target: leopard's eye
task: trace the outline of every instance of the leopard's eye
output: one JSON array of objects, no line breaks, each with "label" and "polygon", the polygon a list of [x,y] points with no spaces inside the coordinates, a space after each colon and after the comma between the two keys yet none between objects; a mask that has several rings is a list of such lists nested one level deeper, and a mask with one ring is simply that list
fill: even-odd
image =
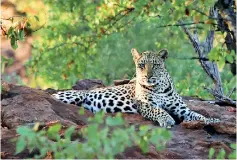
[{"label": "leopard's eye", "polygon": [[145,68],[145,64],[144,63],[140,63],[139,65],[138,63],[138,67],[141,69],[144,69]]}]

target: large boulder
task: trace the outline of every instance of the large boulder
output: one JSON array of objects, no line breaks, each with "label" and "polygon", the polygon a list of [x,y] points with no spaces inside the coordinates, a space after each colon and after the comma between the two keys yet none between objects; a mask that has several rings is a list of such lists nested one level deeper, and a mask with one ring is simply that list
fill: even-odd
[{"label": "large boulder", "polygon": [[[192,158],[204,159],[208,158],[208,152],[211,147],[217,149],[224,148],[228,154],[231,150],[228,144],[235,143],[236,139],[236,125],[235,127],[236,118],[234,110],[229,108],[228,106],[222,107],[198,100],[189,98],[189,100],[185,100],[190,109],[194,110],[206,116],[219,118],[223,121],[219,124],[211,125],[205,125],[200,122],[190,122],[182,123],[171,128],[172,138],[167,145],[165,150],[161,152],[157,152],[154,146],[150,146],[150,152],[146,154],[142,154],[141,150],[136,147],[127,148],[125,152],[117,155],[117,158],[121,158],[128,159],[128,158],[145,159],[151,158],[158,159],[194,159]],[[52,98],[48,92],[42,90],[34,89],[28,87],[6,84],[2,95],[1,108],[1,125],[2,129],[1,136],[2,137],[1,142],[2,149],[1,156],[3,158],[16,158],[20,159],[25,158],[30,158],[33,156],[26,151],[15,156],[15,144],[9,140],[16,137],[16,128],[20,125],[24,125],[31,124],[35,122],[48,123],[54,121],[58,121],[66,126],[75,125],[79,128],[87,125],[87,118],[94,115],[87,110],[83,116],[78,113],[79,107],[72,105],[62,103]],[[125,114],[124,112],[123,117],[129,124],[133,124],[138,126],[142,124],[149,124],[155,127],[159,127],[158,125],[146,120],[141,116],[137,114]],[[80,89],[84,89],[81,86]]]}]

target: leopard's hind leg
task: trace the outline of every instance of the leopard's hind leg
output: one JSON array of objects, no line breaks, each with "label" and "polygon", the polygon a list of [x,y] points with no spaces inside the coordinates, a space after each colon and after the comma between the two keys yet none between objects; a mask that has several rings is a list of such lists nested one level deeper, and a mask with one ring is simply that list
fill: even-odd
[{"label": "leopard's hind leg", "polygon": [[220,119],[216,118],[207,118],[204,116],[200,114],[193,111],[189,110],[189,114],[188,112],[184,118],[184,121],[203,121],[205,124],[218,123],[220,122]]},{"label": "leopard's hind leg", "polygon": [[[219,119],[215,118],[208,118],[196,112],[189,109],[186,104],[182,101],[180,102],[174,103],[173,105],[169,107],[169,111],[167,112],[171,112],[170,113],[175,115],[179,117],[178,118],[182,121],[202,121],[206,124],[215,123],[219,123],[220,121]],[[167,106],[166,108],[168,108]],[[177,104],[179,105],[176,105]]]}]

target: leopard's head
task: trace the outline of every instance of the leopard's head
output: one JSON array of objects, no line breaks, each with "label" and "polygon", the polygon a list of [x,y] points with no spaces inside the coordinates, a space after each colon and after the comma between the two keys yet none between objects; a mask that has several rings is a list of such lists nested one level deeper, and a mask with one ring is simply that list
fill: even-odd
[{"label": "leopard's head", "polygon": [[167,75],[167,72],[165,68],[165,64],[164,63],[168,55],[168,51],[165,49],[160,50],[159,52],[148,51],[142,52],[140,55],[136,49],[132,49],[131,51],[132,53],[133,59],[135,63],[136,67],[136,81],[141,85],[148,87],[153,87],[162,83],[166,80],[164,79]]}]

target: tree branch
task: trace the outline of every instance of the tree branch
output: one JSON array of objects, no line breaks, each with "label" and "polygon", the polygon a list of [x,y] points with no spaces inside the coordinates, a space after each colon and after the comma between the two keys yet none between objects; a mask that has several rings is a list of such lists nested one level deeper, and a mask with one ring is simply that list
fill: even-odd
[{"label": "tree branch", "polygon": [[47,51],[51,50],[62,47],[62,46],[69,45],[75,45],[73,44],[84,46],[82,43],[78,42],[72,42],[68,43],[62,43],[51,48],[48,48]]},{"label": "tree branch", "polygon": [[228,98],[229,96],[229,99],[235,90],[236,92],[236,87],[234,87],[234,89],[233,87],[231,91],[230,89],[230,91],[227,95]]},{"label": "tree branch", "polygon": [[221,102],[222,102],[229,105],[236,107],[236,102],[234,101],[230,98],[226,96],[222,95],[217,92],[216,91],[215,89],[203,88],[205,89],[210,93],[216,98],[216,103]]},{"label": "tree branch", "polygon": [[41,29],[45,26],[46,22],[43,24],[38,28],[34,30],[31,31],[34,32],[35,32]]},{"label": "tree branch", "polygon": [[[169,56],[169,58],[183,60],[193,60],[206,61],[211,61],[211,62],[213,61],[208,58],[204,57],[179,57]],[[232,64],[230,62],[226,61],[224,62],[227,64]],[[219,61],[214,61],[217,62]]]},{"label": "tree branch", "polygon": [[[205,13],[201,11],[196,8],[192,8],[192,10],[193,10],[209,18],[210,19],[217,20],[221,19],[218,17],[213,17],[209,15],[208,15]],[[221,18],[222,19],[226,21],[231,21],[229,19]]]},{"label": "tree branch", "polygon": [[[218,101],[224,102],[231,105],[236,105],[235,102],[228,97],[224,96],[220,74],[216,63],[214,62],[204,60],[202,59],[207,59],[208,55],[213,47],[213,43],[215,31],[212,29],[209,31],[207,36],[205,40],[201,44],[198,37],[197,31],[195,30],[193,34],[190,31],[182,20],[180,20],[179,23],[185,33],[188,37],[194,48],[196,53],[198,54],[200,63],[204,70],[207,74],[213,81],[215,85],[214,89],[208,89],[206,88],[208,92],[210,92],[215,98]],[[218,11],[214,8],[210,8],[210,12],[209,13],[210,17],[215,18],[217,18],[218,14]]]},{"label": "tree branch", "polygon": [[6,32],[6,31],[2,26],[1,24],[1,30],[3,31],[4,35],[8,35]]},{"label": "tree branch", "polygon": [[[193,22],[181,23],[175,24],[171,24],[159,26],[155,27],[158,28],[170,27],[174,27],[177,26],[175,27],[179,26],[177,27],[182,26],[195,25],[202,24],[211,25],[209,24],[207,24],[203,21],[201,21],[197,23]],[[214,23],[213,23],[210,24],[214,25],[218,25]]]},{"label": "tree branch", "polygon": [[21,18],[25,16],[15,15],[17,16],[12,16],[8,18],[0,18],[3,20],[8,20],[12,21],[13,18],[17,17],[21,17]]}]

